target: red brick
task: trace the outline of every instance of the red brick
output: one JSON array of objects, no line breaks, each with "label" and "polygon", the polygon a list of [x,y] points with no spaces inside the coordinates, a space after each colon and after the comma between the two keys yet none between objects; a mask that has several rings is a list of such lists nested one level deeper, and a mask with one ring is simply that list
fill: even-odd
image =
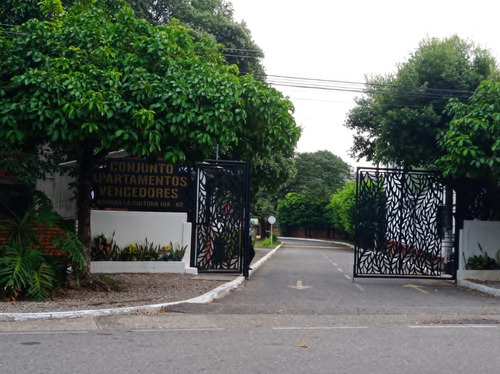
[{"label": "red brick", "polygon": [[[53,239],[57,237],[64,237],[64,232],[57,227],[37,224],[34,228],[38,235],[39,241],[40,244],[33,247],[36,249],[42,249],[48,254],[52,256],[57,256],[62,254],[61,251],[56,248],[52,242]],[[3,226],[0,230],[0,245],[4,245],[7,244],[6,234],[6,230]],[[8,220],[1,220],[0,224],[7,221]]]}]

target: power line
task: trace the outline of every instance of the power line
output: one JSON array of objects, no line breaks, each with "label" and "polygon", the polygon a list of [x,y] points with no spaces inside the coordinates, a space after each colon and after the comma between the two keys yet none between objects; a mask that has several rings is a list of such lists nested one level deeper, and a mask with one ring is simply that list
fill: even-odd
[{"label": "power line", "polygon": [[[223,56],[227,57],[231,57],[246,58],[251,56],[240,55],[226,54],[222,54]],[[264,58],[261,56],[252,56],[252,58]]]},{"label": "power line", "polygon": [[[376,94],[385,95],[404,96],[416,98],[444,100],[454,97],[461,99],[468,99],[473,93],[472,91],[448,89],[440,89],[428,87],[406,86],[397,86],[393,85],[367,82],[366,83],[349,81],[320,79],[316,78],[308,78],[292,76],[276,75],[267,75],[261,77],[269,84],[274,86],[291,87],[302,89],[308,89],[328,91],[347,92],[366,94]],[[226,48],[227,51],[256,53],[257,55],[234,54],[230,53],[222,53],[222,56],[238,58],[249,58],[258,59],[262,58],[262,51],[256,49],[234,48]],[[12,32],[5,30],[0,30],[0,32],[15,34],[23,34],[25,33]],[[4,24],[0,23],[0,26],[7,27],[17,27],[17,25]]]},{"label": "power line", "polygon": [[253,52],[258,54],[262,54],[262,51],[261,51],[254,49],[235,48],[234,48],[225,48],[225,50],[231,51],[248,52]]},{"label": "power line", "polygon": [[443,89],[428,87],[406,86],[400,86],[367,82],[366,83],[347,81],[322,79],[275,75],[268,75],[266,81],[269,85],[288,87],[293,87],[303,89],[325,90],[330,91],[350,92],[366,94],[392,95],[429,99],[448,99],[454,97],[461,99],[468,99],[473,93],[473,91],[449,89]]},{"label": "power line", "polygon": [[[268,77],[272,77],[288,79],[296,80],[311,81],[317,82],[336,83],[366,86],[366,85],[378,87],[396,88],[403,89],[421,89],[424,87],[410,86],[397,86],[386,84],[375,83],[365,82],[366,83],[361,82],[347,81],[335,80],[331,80],[315,78],[307,78],[290,76],[272,75],[268,75]],[[441,91],[457,93],[472,93],[472,91],[463,90],[445,89],[427,88],[423,88],[429,91]]]}]

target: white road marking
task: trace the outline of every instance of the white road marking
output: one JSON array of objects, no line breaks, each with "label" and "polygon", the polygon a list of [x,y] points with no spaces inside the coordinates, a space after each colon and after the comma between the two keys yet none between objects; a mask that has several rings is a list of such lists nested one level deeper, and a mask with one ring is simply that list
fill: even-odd
[{"label": "white road marking", "polygon": [[299,280],[298,282],[297,280],[297,285],[295,286],[288,286],[288,287],[300,290],[311,288],[313,286],[303,286],[303,284],[301,280]]},{"label": "white road marking", "polygon": [[472,324],[464,325],[451,324],[449,325],[412,325],[408,326],[409,328],[418,329],[444,329],[457,328],[461,329],[468,328],[489,328],[487,329],[496,328],[500,328],[500,325],[470,325]]},{"label": "white road marking", "polygon": [[86,334],[90,331],[82,330],[84,331],[31,331],[11,332],[0,332],[0,335],[45,335],[66,334]]},{"label": "white road marking", "polygon": [[365,290],[362,286],[356,283],[353,284],[361,291],[364,292]]},{"label": "white road marking", "polygon": [[343,329],[366,329],[369,327],[363,326],[323,326],[303,327],[296,327],[290,326],[292,327],[274,327],[271,329],[276,330],[324,330]]},{"label": "white road marking", "polygon": [[[347,280],[352,280],[352,276],[351,278],[348,274],[344,273],[343,269],[339,267],[339,265],[328,257],[327,255],[323,253],[323,255],[330,263],[336,267],[337,271],[341,272]],[[363,287],[357,284],[354,285],[362,292],[366,291],[365,290]]]},{"label": "white road marking", "polygon": [[422,288],[424,287],[422,286],[415,285],[409,284],[408,285],[404,285],[403,287],[408,288],[412,288],[422,293],[426,294],[430,293]]},{"label": "white road marking", "polygon": [[128,330],[131,332],[166,332],[185,331],[191,331],[195,332],[204,331],[225,331],[225,328],[159,328],[157,329],[138,329]]}]

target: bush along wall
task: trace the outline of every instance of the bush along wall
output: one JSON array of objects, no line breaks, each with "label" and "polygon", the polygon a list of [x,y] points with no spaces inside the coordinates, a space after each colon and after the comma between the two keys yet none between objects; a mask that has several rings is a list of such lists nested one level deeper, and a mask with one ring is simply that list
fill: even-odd
[{"label": "bush along wall", "polygon": [[64,285],[70,268],[78,283],[87,264],[83,256],[83,246],[74,231],[65,229],[65,225],[62,219],[55,213],[49,200],[43,195],[36,195],[33,206],[38,208],[31,207],[22,216],[11,219],[0,221],[0,297],[14,301],[24,298],[39,300],[51,298],[58,288]]}]

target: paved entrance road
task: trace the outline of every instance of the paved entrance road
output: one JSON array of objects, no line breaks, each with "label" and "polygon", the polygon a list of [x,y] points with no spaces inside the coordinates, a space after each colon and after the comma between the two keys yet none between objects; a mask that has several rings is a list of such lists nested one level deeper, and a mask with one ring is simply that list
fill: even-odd
[{"label": "paved entrance road", "polygon": [[500,298],[487,296],[456,287],[454,282],[443,280],[393,279],[352,278],[353,254],[352,249],[335,244],[295,240],[285,240],[282,248],[247,280],[241,288],[216,302],[204,305],[185,305],[166,309],[192,313],[245,314],[320,315],[424,315],[426,320],[436,322],[440,314],[450,317],[467,316],[472,315],[476,318],[500,318]]},{"label": "paved entrance road", "polygon": [[20,330],[15,323],[4,323],[0,339],[0,373],[6,373],[215,373],[394,373],[495,373],[500,365],[500,356],[497,348],[500,344],[500,300],[458,288],[446,281],[363,279],[351,280],[353,251],[335,245],[302,241],[286,241],[284,246],[237,290],[222,299],[207,305],[186,305],[169,308],[168,313],[149,315],[126,315],[55,321],[29,321]]}]

